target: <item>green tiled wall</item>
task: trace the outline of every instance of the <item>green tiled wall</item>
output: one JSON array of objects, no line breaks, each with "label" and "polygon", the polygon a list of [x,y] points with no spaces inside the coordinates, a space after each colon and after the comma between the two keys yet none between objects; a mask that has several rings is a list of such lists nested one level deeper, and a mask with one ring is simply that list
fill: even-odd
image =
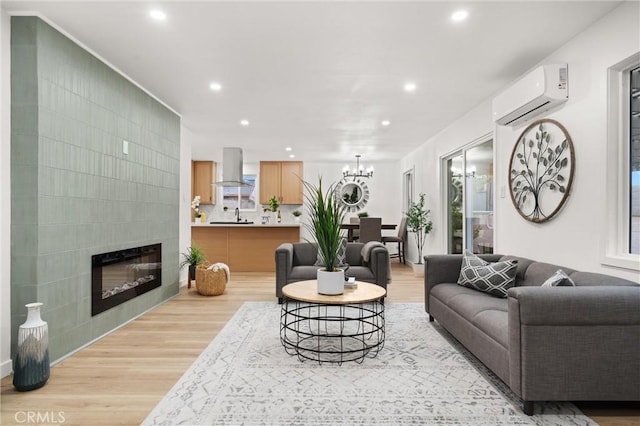
[{"label": "green tiled wall", "polygon": [[[175,114],[76,44],[36,17],[12,17],[11,59],[12,65],[12,249],[12,340],[14,353],[18,328],[26,318],[25,304],[34,301],[43,302],[42,318],[49,323],[50,354],[53,360],[57,359],[129,320],[147,309],[176,294],[178,290],[178,230],[180,119]],[[95,254],[162,242],[163,286],[91,318],[91,256]],[[129,155],[122,153],[122,140],[129,140]]]}]

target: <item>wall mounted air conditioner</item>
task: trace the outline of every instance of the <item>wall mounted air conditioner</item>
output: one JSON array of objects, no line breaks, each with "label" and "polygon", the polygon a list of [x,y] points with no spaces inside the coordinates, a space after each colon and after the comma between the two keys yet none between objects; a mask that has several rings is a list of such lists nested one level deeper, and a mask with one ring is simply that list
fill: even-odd
[{"label": "wall mounted air conditioner", "polygon": [[522,77],[507,89],[492,100],[493,121],[501,125],[515,126],[529,120],[538,115],[568,100],[568,69],[567,64],[552,64],[540,66]]}]

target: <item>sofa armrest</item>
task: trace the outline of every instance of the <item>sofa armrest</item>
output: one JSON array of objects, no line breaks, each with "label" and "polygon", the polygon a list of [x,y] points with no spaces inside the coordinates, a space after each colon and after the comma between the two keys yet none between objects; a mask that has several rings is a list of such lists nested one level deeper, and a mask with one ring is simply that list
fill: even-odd
[{"label": "sofa armrest", "polygon": [[509,347],[509,385],[514,392],[527,401],[546,400],[640,400],[640,310],[640,287],[579,287],[521,287],[511,288],[508,293]]},{"label": "sofa armrest", "polygon": [[284,243],[277,247],[275,252],[276,274],[276,297],[282,298],[282,289],[287,283],[288,277],[292,269],[293,255],[293,243]]},{"label": "sofa armrest", "polygon": [[376,284],[386,289],[390,274],[389,254],[386,247],[373,247],[370,253],[370,259],[368,266],[374,275]]}]

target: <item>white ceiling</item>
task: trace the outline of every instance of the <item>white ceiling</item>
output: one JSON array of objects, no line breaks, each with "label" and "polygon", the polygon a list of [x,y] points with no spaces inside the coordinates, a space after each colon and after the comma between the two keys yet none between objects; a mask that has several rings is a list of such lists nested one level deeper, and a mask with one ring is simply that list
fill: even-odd
[{"label": "white ceiling", "polygon": [[[363,163],[400,158],[488,97],[494,95],[538,62],[620,3],[611,1],[421,2],[227,2],[197,1],[152,2],[144,1],[112,2],[2,1],[2,8],[12,12],[33,11],[48,19],[148,90],[180,114],[191,138],[193,158],[221,159],[222,146],[242,146],[246,161],[289,159],[284,147],[291,146],[297,159],[308,161],[341,161],[361,153]],[[450,14],[461,7],[469,11],[469,19],[460,23],[451,22]],[[164,10],[169,17],[162,23],[148,17],[153,7]],[[404,93],[403,86],[408,80],[418,84],[415,93]],[[217,94],[207,87],[215,79],[224,86]],[[243,117],[251,122],[247,128],[238,124]],[[379,123],[385,118],[392,122],[387,128]]]}]

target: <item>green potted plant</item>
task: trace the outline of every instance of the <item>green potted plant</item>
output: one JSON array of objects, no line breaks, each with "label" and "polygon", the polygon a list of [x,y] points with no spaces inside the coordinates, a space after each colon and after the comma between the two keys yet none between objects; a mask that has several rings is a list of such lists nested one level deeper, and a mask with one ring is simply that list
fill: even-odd
[{"label": "green potted plant", "polygon": [[275,195],[274,195],[269,199],[268,203],[270,208],[272,212],[277,212],[279,207],[279,203]]},{"label": "green potted plant", "polygon": [[309,220],[305,225],[310,234],[314,236],[318,246],[318,257],[324,267],[318,270],[317,278],[318,288],[318,293],[331,295],[342,294],[344,290],[344,271],[336,268],[338,256],[342,241],[341,227],[346,211],[345,206],[335,196],[335,185],[331,185],[324,193],[321,177],[317,186],[307,182],[303,182],[306,189],[305,200],[309,216]]},{"label": "green potted plant", "polygon": [[418,202],[412,202],[408,212],[406,213],[407,221],[407,229],[414,234],[415,239],[418,251],[418,262],[413,264],[414,274],[420,276],[424,274],[423,253],[424,244],[427,236],[432,230],[433,226],[432,221],[429,219],[430,211],[425,209],[425,193],[420,193]]},{"label": "green potted plant", "polygon": [[197,265],[206,262],[202,249],[194,244],[192,244],[185,252],[181,253],[183,259],[179,266],[181,270],[184,266],[189,266],[189,286],[191,281],[195,279],[195,273]]},{"label": "green potted plant", "polygon": [[294,215],[294,219],[296,222],[300,222],[300,217],[302,214],[303,213],[299,210],[294,210],[292,213],[293,217]]},{"label": "green potted plant", "polygon": [[357,213],[357,216],[360,218],[364,217],[368,217],[368,212],[364,211]]}]

